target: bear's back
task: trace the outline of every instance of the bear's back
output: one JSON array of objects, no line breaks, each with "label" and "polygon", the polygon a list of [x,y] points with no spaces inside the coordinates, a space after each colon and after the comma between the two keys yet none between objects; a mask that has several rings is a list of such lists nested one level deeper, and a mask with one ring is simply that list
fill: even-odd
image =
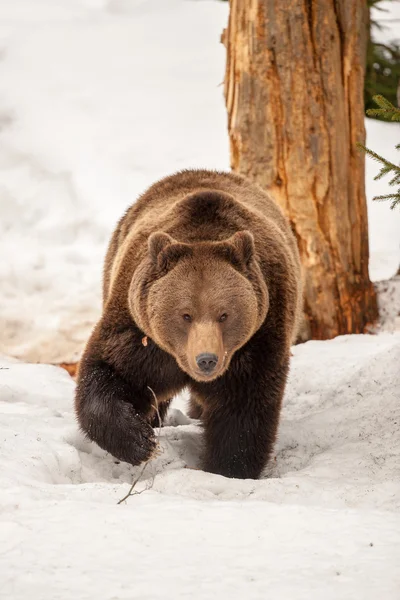
[{"label": "bear's back", "polygon": [[261,215],[274,221],[284,232],[287,228],[287,221],[281,210],[272,198],[259,187],[240,175],[229,172],[223,172],[203,170],[184,170],[161,180],[152,185],[128,210],[123,219],[125,233],[131,229],[134,224],[143,220],[157,222],[164,213],[170,211],[173,205],[183,200],[186,196],[205,191],[210,191],[230,194],[239,202],[248,208],[258,211]]}]

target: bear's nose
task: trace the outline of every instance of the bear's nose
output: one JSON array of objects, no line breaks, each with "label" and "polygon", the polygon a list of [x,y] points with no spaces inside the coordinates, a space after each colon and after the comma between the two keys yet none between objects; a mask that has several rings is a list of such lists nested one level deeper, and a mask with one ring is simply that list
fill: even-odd
[{"label": "bear's nose", "polygon": [[196,362],[198,366],[203,372],[207,373],[211,373],[215,368],[217,364],[218,360],[217,355],[210,353],[200,353],[196,358]]}]

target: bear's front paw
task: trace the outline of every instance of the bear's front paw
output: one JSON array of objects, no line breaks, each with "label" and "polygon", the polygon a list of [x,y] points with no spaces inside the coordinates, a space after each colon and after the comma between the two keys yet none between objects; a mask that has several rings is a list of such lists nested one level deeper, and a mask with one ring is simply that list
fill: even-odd
[{"label": "bear's front paw", "polygon": [[108,449],[108,451],[120,460],[130,463],[135,466],[149,460],[155,456],[157,451],[157,443],[155,438],[153,429],[149,423],[136,413],[133,407],[126,403],[119,412],[118,417],[112,432],[111,431],[112,439]]}]

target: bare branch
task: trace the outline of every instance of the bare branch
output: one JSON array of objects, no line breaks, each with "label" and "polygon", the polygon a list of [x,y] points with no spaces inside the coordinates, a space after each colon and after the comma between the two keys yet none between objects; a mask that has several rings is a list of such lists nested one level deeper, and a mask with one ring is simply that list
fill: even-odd
[{"label": "bare branch", "polygon": [[[118,505],[122,503],[127,500],[131,496],[138,495],[152,488],[154,483],[155,477],[154,473],[150,483],[144,489],[139,491],[135,490],[137,484],[143,475],[147,467],[154,457],[152,455],[143,465],[138,475],[134,480],[127,494],[121,499],[117,503]],[[159,411],[159,407],[157,397],[154,391],[148,386],[147,386],[154,398],[155,404],[152,405],[156,412],[158,417],[159,425],[159,430],[157,438],[157,447],[159,450],[160,444],[160,438],[162,425],[162,421],[161,416]]]}]

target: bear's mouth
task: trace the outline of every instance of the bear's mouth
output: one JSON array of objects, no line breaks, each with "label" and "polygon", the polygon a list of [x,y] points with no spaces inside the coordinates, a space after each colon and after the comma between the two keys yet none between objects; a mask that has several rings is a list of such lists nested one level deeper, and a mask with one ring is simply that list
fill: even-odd
[{"label": "bear's mouth", "polygon": [[189,365],[184,369],[191,377],[197,381],[202,382],[210,382],[216,379],[222,375],[226,370],[228,366],[225,361],[219,361],[215,368],[211,372],[206,372],[196,368],[193,368]]},{"label": "bear's mouth", "polygon": [[216,379],[221,376],[226,369],[226,365],[222,362],[217,364],[217,365],[213,371],[208,373],[196,368],[190,364],[190,362],[186,356],[180,356],[177,360],[179,367],[193,379],[199,382],[210,382]]},{"label": "bear's mouth", "polygon": [[205,373],[197,370],[193,372],[192,373],[191,375],[195,380],[203,382],[212,381],[216,379],[221,375],[222,375],[222,369],[217,369],[210,373]]},{"label": "bear's mouth", "polygon": [[[194,380],[200,382],[209,382],[213,381],[224,374],[228,367],[230,361],[228,356],[228,352],[224,352],[217,360],[215,367],[211,370],[206,370],[199,368],[199,356],[196,356],[197,360],[191,360],[190,356],[184,355],[178,359],[179,366]],[[211,356],[207,354],[204,356],[208,357]],[[200,355],[200,360],[202,356]]]}]

